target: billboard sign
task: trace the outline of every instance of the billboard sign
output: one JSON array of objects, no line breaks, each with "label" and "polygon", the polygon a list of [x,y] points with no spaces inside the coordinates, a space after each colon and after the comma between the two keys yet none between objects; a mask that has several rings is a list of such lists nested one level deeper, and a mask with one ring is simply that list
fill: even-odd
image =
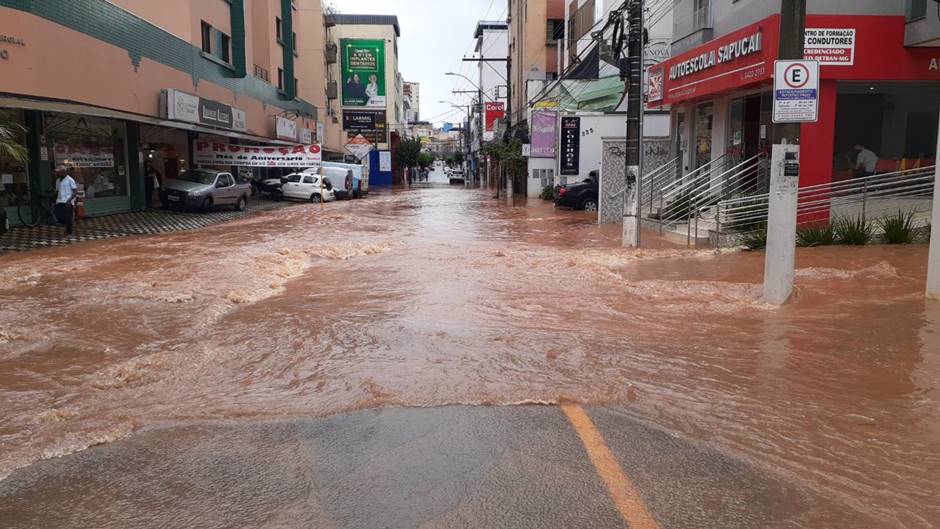
[{"label": "billboard sign", "polygon": [[557,120],[557,113],[550,111],[537,111],[532,113],[531,158],[554,158],[556,154]]},{"label": "billboard sign", "polygon": [[494,124],[497,119],[501,119],[505,117],[505,103],[501,102],[485,102],[485,132],[490,132],[494,131]]},{"label": "billboard sign", "polygon": [[320,167],[322,160],[321,146],[317,144],[292,146],[253,146],[235,145],[202,141],[195,141],[194,146],[194,163],[198,165],[219,166],[305,168]]},{"label": "billboard sign", "polygon": [[561,151],[560,174],[565,175],[578,175],[580,170],[579,164],[580,150],[580,117],[562,117],[561,124]]},{"label": "billboard sign", "polygon": [[385,40],[368,39],[341,39],[342,55],[341,71],[343,84],[342,93],[342,106],[347,107],[386,108]]}]

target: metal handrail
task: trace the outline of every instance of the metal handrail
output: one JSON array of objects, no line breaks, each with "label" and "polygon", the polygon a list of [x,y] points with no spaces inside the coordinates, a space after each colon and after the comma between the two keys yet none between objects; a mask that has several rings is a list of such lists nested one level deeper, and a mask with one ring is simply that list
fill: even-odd
[{"label": "metal handrail", "polygon": [[[798,224],[807,224],[820,221],[813,215],[825,212],[831,214],[833,208],[861,205],[860,217],[864,223],[867,219],[869,201],[873,199],[898,198],[932,198],[936,167],[930,166],[835,182],[831,182],[799,188],[797,210]],[[725,199],[717,203],[716,213],[718,244],[721,245],[721,225],[733,225],[736,232],[745,233],[755,230],[766,224],[769,213],[769,193]]]}]

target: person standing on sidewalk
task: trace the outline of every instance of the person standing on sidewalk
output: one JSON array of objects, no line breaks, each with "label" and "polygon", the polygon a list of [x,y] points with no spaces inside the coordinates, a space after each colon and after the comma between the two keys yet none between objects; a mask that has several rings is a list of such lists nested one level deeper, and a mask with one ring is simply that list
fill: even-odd
[{"label": "person standing on sidewalk", "polygon": [[68,173],[68,168],[64,165],[58,165],[55,170],[55,174],[57,178],[56,186],[57,194],[56,202],[54,210],[54,215],[59,222],[65,225],[66,232],[66,236],[72,236],[74,227],[74,206],[77,190],[77,185],[74,179]]},{"label": "person standing on sidewalk", "polygon": [[145,205],[148,209],[152,207],[152,199],[155,190],[159,190],[160,186],[160,175],[148,160],[145,167]]}]

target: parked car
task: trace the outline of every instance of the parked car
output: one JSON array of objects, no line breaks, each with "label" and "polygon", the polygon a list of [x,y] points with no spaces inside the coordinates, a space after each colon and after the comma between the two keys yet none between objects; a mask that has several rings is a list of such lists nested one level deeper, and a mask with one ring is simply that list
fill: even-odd
[{"label": "parked car", "polygon": [[336,169],[322,168],[320,174],[311,172],[295,173],[286,176],[286,181],[281,187],[281,192],[284,198],[298,199],[313,202],[330,202],[336,200],[332,179],[340,176],[345,177],[345,171]]},{"label": "parked car", "polygon": [[347,185],[340,184],[341,181],[333,180],[334,185],[337,189],[337,199],[352,198],[360,198],[368,194],[369,182],[368,176],[364,173],[364,166],[360,164],[354,164],[334,162],[323,162],[323,167],[338,168],[348,170],[351,178]]},{"label": "parked car", "polygon": [[217,206],[231,206],[240,211],[247,207],[248,199],[251,194],[251,185],[247,182],[237,182],[232,173],[198,169],[181,172],[176,178],[165,180],[160,189],[161,202],[166,208],[177,207],[188,209],[198,209],[205,212],[210,211]]},{"label": "parked car", "polygon": [[599,190],[598,175],[598,171],[591,171],[588,178],[578,183],[571,184],[560,186],[556,190],[554,203],[556,207],[565,207],[595,212],[598,208]]},{"label": "parked car", "polygon": [[458,168],[450,172],[448,176],[449,178],[449,183],[453,185],[461,185],[465,183],[465,176],[463,170]]}]

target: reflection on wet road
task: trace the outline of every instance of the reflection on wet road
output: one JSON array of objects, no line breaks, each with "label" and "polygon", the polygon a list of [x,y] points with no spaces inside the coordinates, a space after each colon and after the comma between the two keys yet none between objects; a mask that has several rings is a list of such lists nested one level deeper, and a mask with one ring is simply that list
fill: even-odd
[{"label": "reflection on wet road", "polygon": [[[619,248],[617,227],[599,228],[579,212],[555,212],[540,203],[510,209],[486,192],[429,185],[320,207],[303,205],[204,230],[0,257],[0,477],[19,471],[0,484],[0,495],[39,461],[130,436],[136,447],[149,435],[171,445],[178,425],[215,421],[247,431],[264,421],[299,421],[376,407],[543,403],[566,399],[607,407],[752,465],[817,498],[791,525],[798,527],[933,527],[940,523],[940,359],[940,306],[922,301],[926,247],[819,248],[799,252],[796,301],[782,310],[759,302],[762,255],[661,249],[633,251]],[[617,425],[597,421],[606,436],[626,436]]]}]

